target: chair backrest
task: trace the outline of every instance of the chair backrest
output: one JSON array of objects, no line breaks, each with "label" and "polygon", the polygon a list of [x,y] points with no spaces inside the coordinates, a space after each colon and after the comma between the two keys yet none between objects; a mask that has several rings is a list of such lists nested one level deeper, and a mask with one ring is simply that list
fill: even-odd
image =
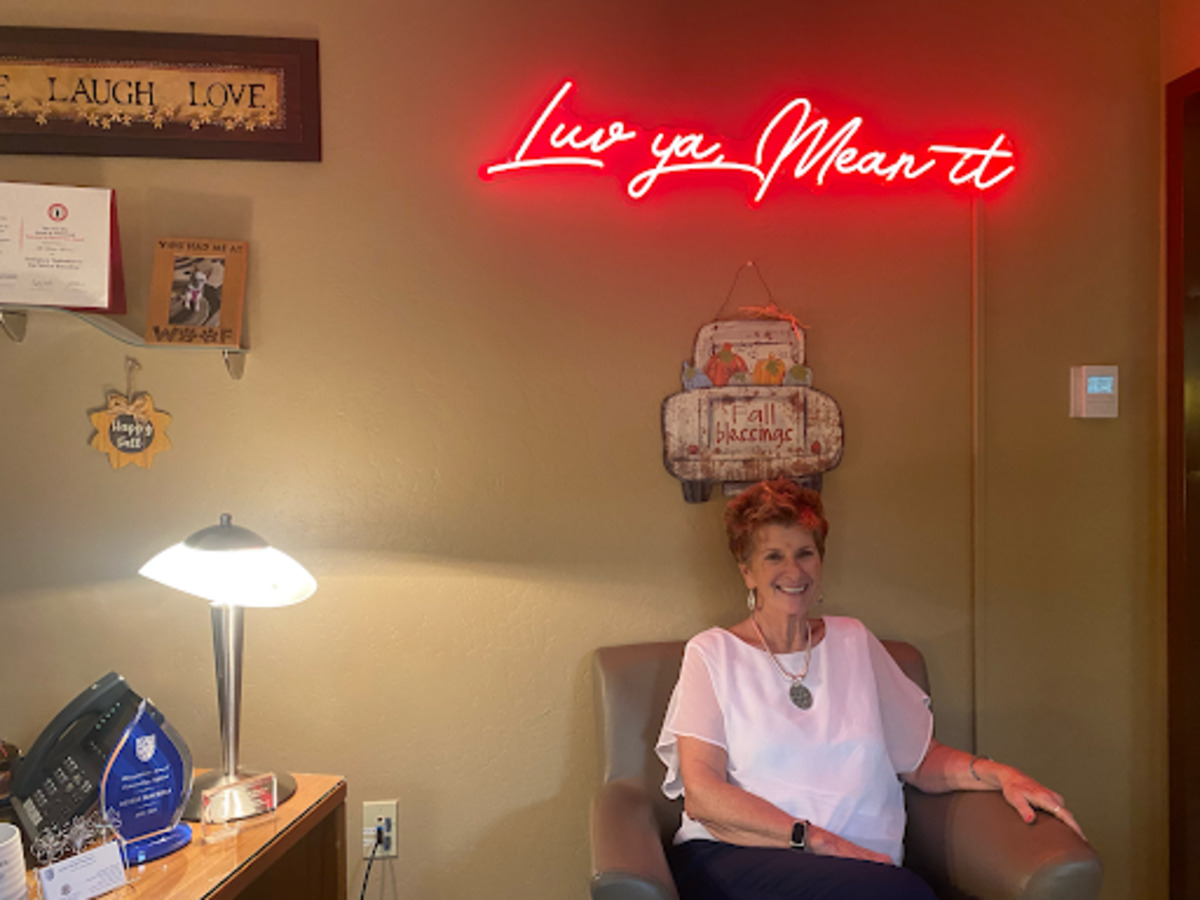
[{"label": "chair backrest", "polygon": [[[682,660],[684,641],[672,641],[599,648],[594,655],[593,666],[597,731],[602,743],[602,776],[605,783],[622,778],[640,780],[654,799],[656,817],[665,840],[678,828],[683,801],[669,801],[660,790],[666,770],[654,752],[669,698],[677,680]],[[929,693],[928,676],[922,655],[913,645],[898,641],[883,641],[884,645],[908,677]]]}]

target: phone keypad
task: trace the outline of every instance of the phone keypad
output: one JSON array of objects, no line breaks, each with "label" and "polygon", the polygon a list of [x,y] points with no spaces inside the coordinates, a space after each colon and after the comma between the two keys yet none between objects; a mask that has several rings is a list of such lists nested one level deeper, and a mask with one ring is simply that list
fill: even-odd
[{"label": "phone keypad", "polygon": [[37,788],[30,799],[33,806],[39,811],[38,819],[45,818],[51,821],[59,821],[74,814],[94,790],[94,783],[88,772],[75,761],[71,756],[63,758],[60,764]]}]

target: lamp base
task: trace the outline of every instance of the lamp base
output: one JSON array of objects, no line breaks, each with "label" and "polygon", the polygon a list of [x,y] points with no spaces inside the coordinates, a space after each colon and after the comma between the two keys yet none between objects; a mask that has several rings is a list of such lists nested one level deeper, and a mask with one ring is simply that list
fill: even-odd
[{"label": "lamp base", "polygon": [[[234,815],[230,816],[229,820],[243,819],[259,814],[259,806],[251,797],[248,790],[244,792],[239,791],[236,783],[265,773],[242,769],[238,769],[236,777],[227,776],[224,772],[213,770],[195,776],[191,794],[185,806],[182,818],[188,821],[199,821],[201,817],[201,806],[203,793],[216,787],[233,785],[231,800],[234,810]],[[277,804],[282,804],[296,792],[296,780],[286,772],[275,772]]]}]

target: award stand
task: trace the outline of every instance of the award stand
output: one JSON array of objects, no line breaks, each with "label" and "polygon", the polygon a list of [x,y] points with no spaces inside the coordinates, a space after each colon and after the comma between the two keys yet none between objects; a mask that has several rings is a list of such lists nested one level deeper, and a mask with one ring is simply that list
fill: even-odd
[{"label": "award stand", "polygon": [[90,900],[131,882],[127,869],[180,850],[191,842],[191,829],[179,821],[192,787],[192,762],[186,743],[162,717],[147,701],[143,700],[110,755],[100,780],[99,805],[86,815],[75,817],[68,826],[45,828],[31,844],[31,853],[40,865],[34,872],[35,895],[42,900]]},{"label": "award stand", "polygon": [[187,745],[165,720],[160,725],[149,713],[149,704],[144,700],[110,758],[101,783],[100,807],[124,843],[128,865],[135,865],[164,856],[187,845],[191,839],[191,829],[180,822],[184,807],[192,792],[192,761]]}]

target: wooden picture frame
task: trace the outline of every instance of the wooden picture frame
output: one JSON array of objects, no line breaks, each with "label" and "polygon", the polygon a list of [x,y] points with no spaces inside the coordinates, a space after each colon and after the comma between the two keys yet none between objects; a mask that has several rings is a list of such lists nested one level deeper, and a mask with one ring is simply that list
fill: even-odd
[{"label": "wooden picture frame", "polygon": [[0,27],[0,153],[320,161],[321,129],[317,40],[171,33],[15,27]]},{"label": "wooden picture frame", "polygon": [[241,340],[248,244],[243,241],[191,238],[163,238],[156,242],[145,338],[146,343],[239,348]]}]

